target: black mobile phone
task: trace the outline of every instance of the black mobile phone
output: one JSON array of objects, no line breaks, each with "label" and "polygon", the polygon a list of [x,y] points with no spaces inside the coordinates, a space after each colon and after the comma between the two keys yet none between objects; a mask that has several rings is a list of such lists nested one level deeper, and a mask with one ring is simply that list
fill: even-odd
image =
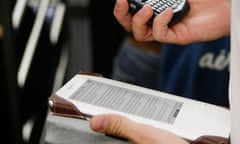
[{"label": "black mobile phone", "polygon": [[153,9],[153,17],[152,19],[157,15],[164,11],[166,8],[170,7],[173,9],[174,15],[169,25],[171,25],[175,23],[181,19],[187,12],[189,8],[189,4],[188,4],[187,0],[128,0],[129,6],[129,10],[131,14],[134,14],[146,4],[149,4]]}]

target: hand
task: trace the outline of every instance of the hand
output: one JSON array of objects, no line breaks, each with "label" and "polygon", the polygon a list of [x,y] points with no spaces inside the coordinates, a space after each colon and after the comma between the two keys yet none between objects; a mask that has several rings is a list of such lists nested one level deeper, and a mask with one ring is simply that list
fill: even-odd
[{"label": "hand", "polygon": [[119,23],[124,27],[127,31],[132,32],[136,40],[141,41],[156,41],[168,43],[183,44],[187,44],[195,42],[201,42],[213,40],[230,34],[230,0],[188,0],[190,8],[186,16],[184,16],[182,20],[170,27],[167,25],[170,21],[173,15],[172,9],[170,7],[156,17],[155,18],[151,27],[148,23],[153,14],[151,6],[146,5],[137,13],[133,17],[128,11],[128,5],[127,0],[116,0],[116,4],[114,10],[114,14]]},{"label": "hand", "polygon": [[103,115],[95,116],[91,119],[90,123],[90,127],[95,131],[103,133],[110,135],[113,135],[118,137],[125,138],[132,142],[136,144],[184,144],[188,144],[188,142],[173,134],[164,130],[141,124],[134,122],[124,117],[117,115],[111,114],[107,114],[109,115]]}]

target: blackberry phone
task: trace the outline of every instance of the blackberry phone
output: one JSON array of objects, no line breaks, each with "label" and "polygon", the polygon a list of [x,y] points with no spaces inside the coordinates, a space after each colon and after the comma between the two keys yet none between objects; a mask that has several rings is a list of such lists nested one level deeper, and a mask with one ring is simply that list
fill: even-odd
[{"label": "blackberry phone", "polygon": [[129,10],[131,14],[134,14],[146,4],[149,4],[153,9],[153,18],[157,15],[164,11],[166,8],[170,7],[173,9],[174,15],[169,25],[171,25],[175,23],[181,19],[185,14],[188,10],[189,9],[189,5],[187,1],[188,0],[128,0],[129,6]]}]

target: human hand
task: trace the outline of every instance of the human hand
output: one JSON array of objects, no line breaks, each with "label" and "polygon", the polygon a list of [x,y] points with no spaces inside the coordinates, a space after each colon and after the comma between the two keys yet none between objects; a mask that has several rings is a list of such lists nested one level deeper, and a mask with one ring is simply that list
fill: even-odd
[{"label": "human hand", "polygon": [[141,41],[156,41],[168,43],[183,44],[187,44],[195,42],[201,42],[213,40],[217,39],[221,37],[226,36],[230,34],[230,0],[188,0],[190,8],[188,12],[179,22],[175,24],[170,27],[168,25],[173,15],[172,9],[170,7],[154,18],[153,23],[150,27],[149,22],[153,14],[152,8],[150,6],[146,5],[137,13],[133,16],[129,13],[127,0],[116,0],[116,4],[114,10],[114,14],[119,23],[124,27],[127,32],[132,32],[136,40]]},{"label": "human hand", "polygon": [[106,115],[101,115],[95,116],[91,119],[90,124],[90,126],[94,131],[104,133],[108,135],[111,135],[123,138],[125,138],[131,142],[135,143],[136,144],[183,144],[188,144],[188,142],[177,136],[171,133],[164,130],[141,124],[134,122],[129,119],[126,118],[119,115],[112,114],[108,114]]}]

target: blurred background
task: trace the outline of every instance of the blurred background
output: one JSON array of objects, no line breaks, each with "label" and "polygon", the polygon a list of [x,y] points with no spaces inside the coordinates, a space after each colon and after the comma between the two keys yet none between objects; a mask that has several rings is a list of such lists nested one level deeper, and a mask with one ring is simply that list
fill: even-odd
[{"label": "blurred background", "polygon": [[99,1],[101,0],[0,0],[0,91],[2,116],[1,117],[3,126],[1,138],[4,143],[13,144],[29,143],[36,144],[41,142],[41,135],[47,112],[47,99],[53,91],[57,89],[75,74],[81,71],[100,73],[106,77],[110,77],[112,68],[113,59],[120,44],[125,36],[125,32],[115,19],[113,15],[113,7],[116,0]]}]

